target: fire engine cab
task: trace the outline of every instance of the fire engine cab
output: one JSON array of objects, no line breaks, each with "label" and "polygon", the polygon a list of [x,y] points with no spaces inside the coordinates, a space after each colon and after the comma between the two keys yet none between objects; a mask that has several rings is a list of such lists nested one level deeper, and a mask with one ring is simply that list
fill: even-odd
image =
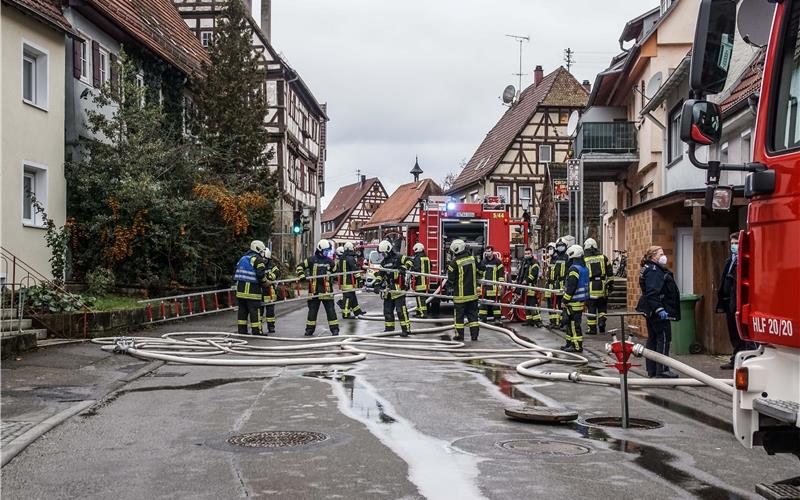
[{"label": "fire engine cab", "polygon": [[[520,240],[522,248],[528,245],[529,238],[528,221],[510,219],[508,207],[500,196],[487,196],[480,202],[467,203],[454,200],[444,196],[435,196],[421,202],[418,228],[409,228],[408,239],[409,253],[415,243],[420,242],[424,245],[428,256],[431,261],[432,274],[445,275],[449,257],[449,245],[455,239],[464,239],[468,250],[480,260],[482,253],[486,246],[491,246],[500,255],[507,272],[512,268],[512,239]],[[439,287],[441,280],[431,279],[431,292]],[[439,300],[434,300],[431,305],[434,310],[438,308]]]}]

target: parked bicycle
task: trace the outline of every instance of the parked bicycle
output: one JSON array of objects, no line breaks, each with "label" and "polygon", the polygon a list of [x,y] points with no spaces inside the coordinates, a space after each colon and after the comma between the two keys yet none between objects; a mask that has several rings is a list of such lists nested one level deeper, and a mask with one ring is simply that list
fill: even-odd
[{"label": "parked bicycle", "polygon": [[627,256],[628,252],[625,250],[614,250],[615,257],[612,262],[612,267],[614,276],[619,277],[627,277]]}]

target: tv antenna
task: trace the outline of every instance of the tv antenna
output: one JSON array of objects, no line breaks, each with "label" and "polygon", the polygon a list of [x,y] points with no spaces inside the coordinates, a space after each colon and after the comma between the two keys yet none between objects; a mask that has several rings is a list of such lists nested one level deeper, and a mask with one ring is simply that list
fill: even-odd
[{"label": "tv antenna", "polygon": [[518,76],[519,80],[519,84],[518,88],[520,93],[522,90],[522,76],[526,76],[522,71],[522,45],[523,41],[529,42],[530,38],[527,36],[518,35],[506,34],[506,36],[515,39],[519,44],[519,72],[513,75]]},{"label": "tv antenna", "polygon": [[575,64],[574,56],[574,52],[571,48],[567,47],[569,48],[564,49],[564,63],[565,61],[567,71],[571,73],[571,68],[573,64]]}]

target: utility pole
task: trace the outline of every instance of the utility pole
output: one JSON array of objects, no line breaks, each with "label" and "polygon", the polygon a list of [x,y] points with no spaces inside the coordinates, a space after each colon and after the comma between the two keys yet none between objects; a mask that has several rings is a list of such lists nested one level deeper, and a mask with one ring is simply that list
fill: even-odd
[{"label": "utility pole", "polygon": [[571,48],[568,48],[564,49],[564,63],[565,61],[567,71],[571,73],[571,68],[574,63],[575,65],[574,54],[574,50],[573,52]]},{"label": "utility pole", "polygon": [[522,93],[522,76],[526,76],[522,71],[522,45],[523,41],[529,42],[530,38],[527,36],[507,34],[506,36],[515,39],[519,44],[519,72],[512,75],[518,76],[519,82],[518,88],[518,92]]}]

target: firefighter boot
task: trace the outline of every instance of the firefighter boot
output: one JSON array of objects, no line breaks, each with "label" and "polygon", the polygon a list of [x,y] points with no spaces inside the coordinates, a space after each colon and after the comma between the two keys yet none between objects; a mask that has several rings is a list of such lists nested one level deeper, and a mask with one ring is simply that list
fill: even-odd
[{"label": "firefighter boot", "polygon": [[453,338],[453,340],[458,341],[463,341],[464,339],[464,332],[462,331],[458,331],[457,329],[456,334]]},{"label": "firefighter boot", "polygon": [[305,336],[313,336],[314,332],[314,330],[309,328],[306,328],[304,335]]},{"label": "firefighter boot", "polygon": [[407,327],[401,327],[401,331],[400,336],[403,337],[408,337],[409,335],[409,328]]},{"label": "firefighter boot", "polygon": [[583,352],[582,343],[583,342],[576,342],[575,344],[571,343],[562,349],[564,352],[568,352],[579,353]]},{"label": "firefighter boot", "polygon": [[472,341],[477,341],[478,339],[479,334],[477,328],[473,328],[475,329],[471,329],[470,336]]},{"label": "firefighter boot", "polygon": [[331,336],[338,336],[339,334],[339,329],[337,328],[332,328],[331,331]]}]

